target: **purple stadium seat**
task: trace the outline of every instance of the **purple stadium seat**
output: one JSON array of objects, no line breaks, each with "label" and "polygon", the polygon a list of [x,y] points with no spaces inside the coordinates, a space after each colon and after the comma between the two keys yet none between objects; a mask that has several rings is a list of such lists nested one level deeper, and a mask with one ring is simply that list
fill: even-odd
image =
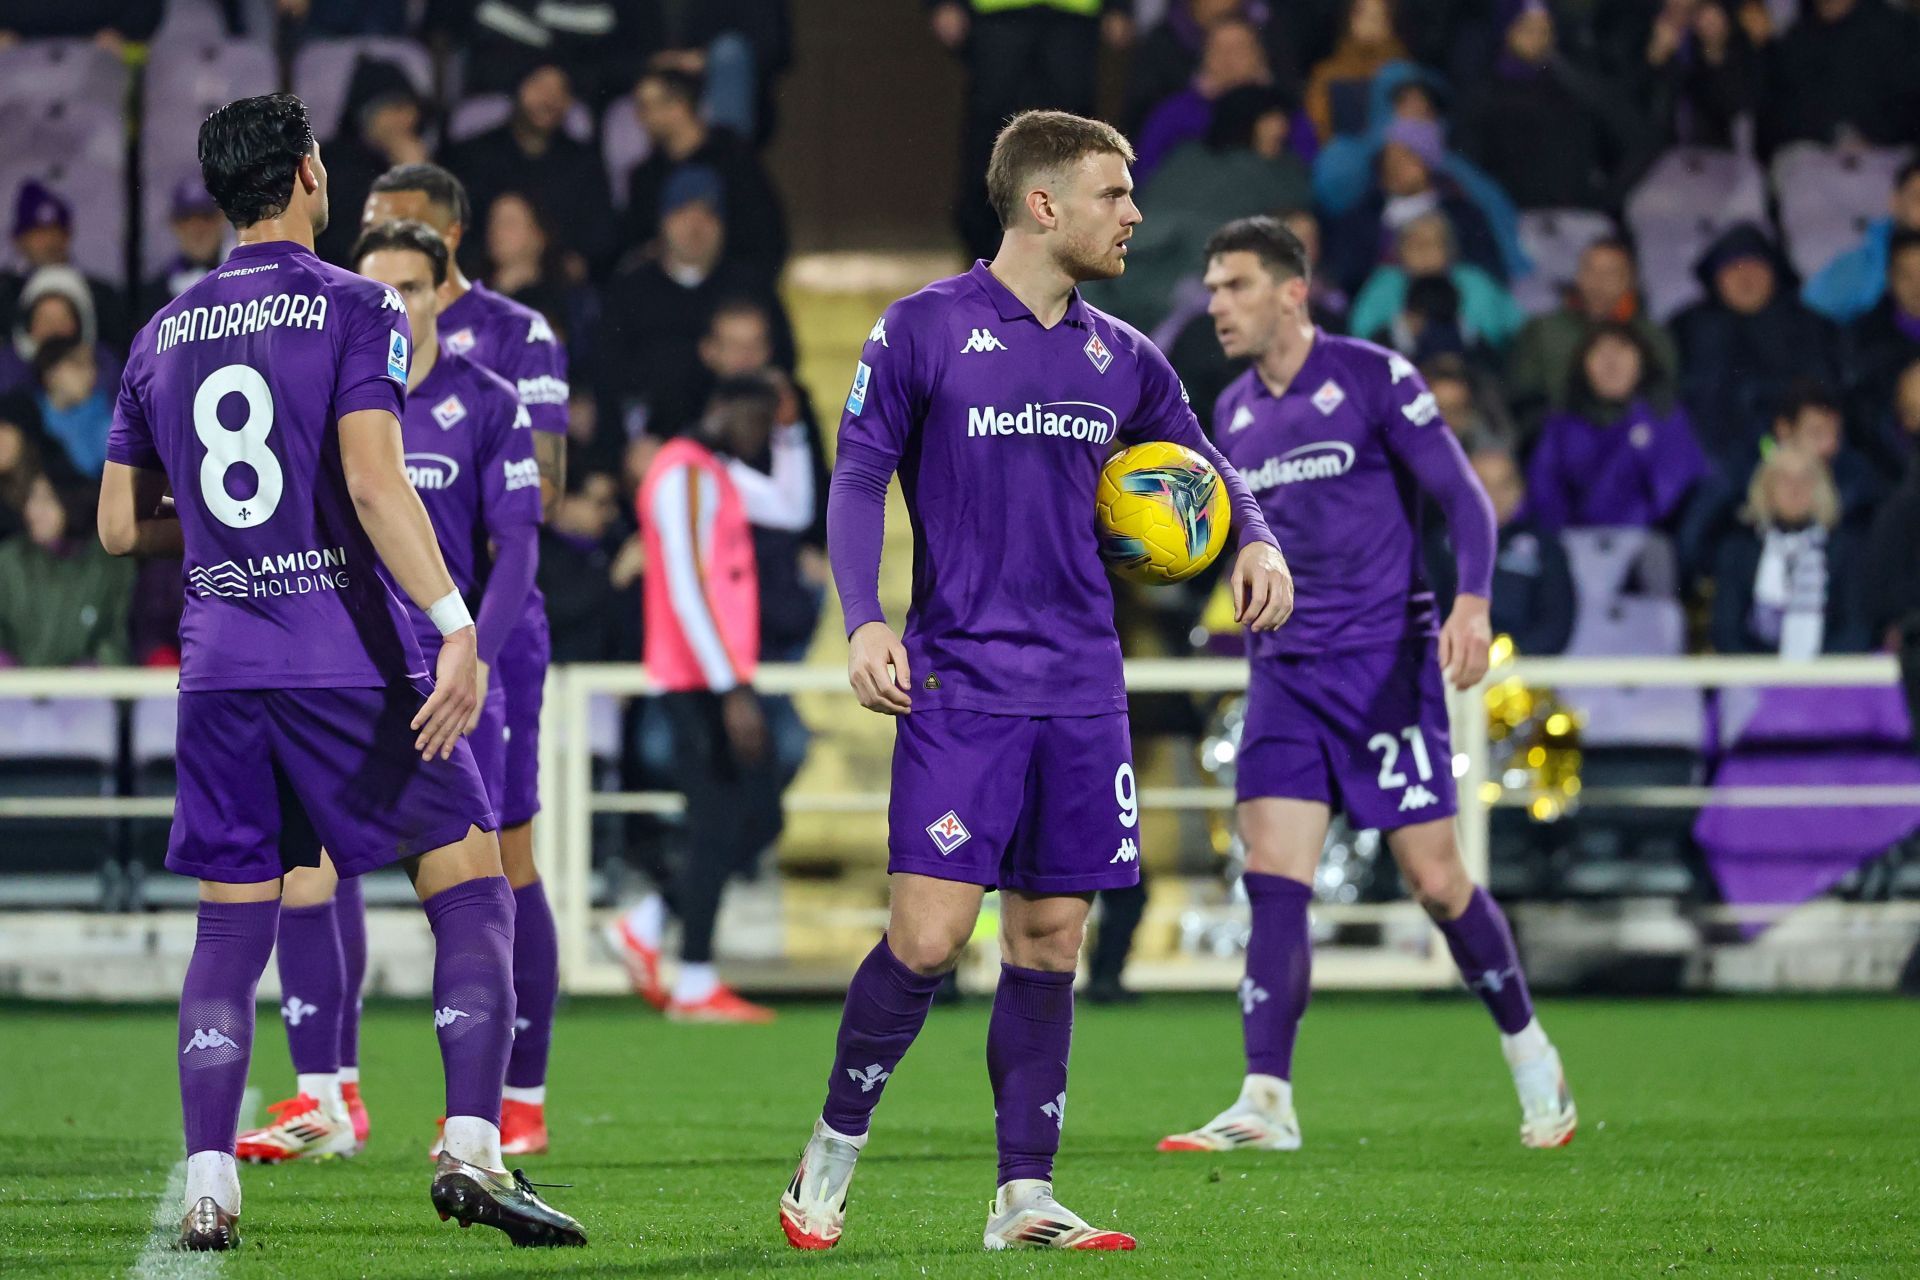
[{"label": "purple stadium seat", "polygon": [[1902,691],[1896,687],[1804,687],[1728,688],[1719,695],[1718,738],[1723,750],[1843,745],[1906,748],[1912,739],[1912,727]]},{"label": "purple stadium seat", "polygon": [[1780,223],[1792,264],[1802,276],[1811,276],[1858,241],[1868,223],[1885,215],[1894,178],[1910,154],[1903,148],[1840,149],[1802,142],[1782,149],[1772,164],[1772,182],[1779,203]]},{"label": "purple stadium seat", "polygon": [[74,101],[108,105],[118,110],[125,104],[129,78],[128,68],[119,58],[84,39],[38,39],[24,41],[0,51],[0,103]]},{"label": "purple stadium seat", "polygon": [[168,226],[169,202],[172,190],[184,178],[198,176],[197,126],[215,108],[236,98],[271,92],[278,86],[278,70],[271,50],[264,42],[221,40],[190,41],[183,38],[149,63],[144,88],[147,129],[144,136],[141,193],[142,262],[149,273],[175,252]]},{"label": "purple stadium seat", "polygon": [[1701,252],[1726,228],[1740,221],[1767,221],[1765,175],[1750,158],[1732,151],[1701,148],[1675,148],[1657,162],[1627,200],[1626,217],[1639,253],[1642,285],[1651,316],[1662,323],[1701,296],[1692,268]]},{"label": "purple stadium seat", "polygon": [[[453,108],[448,117],[447,136],[450,142],[464,141],[505,123],[513,111],[512,99],[507,94],[487,94],[464,99]],[[576,100],[564,123],[565,132],[577,142],[589,142],[592,136],[592,118],[589,109]]]},{"label": "purple stadium seat", "polygon": [[140,698],[132,704],[131,760],[137,769],[168,762],[175,758],[179,700],[173,696]]},{"label": "purple stadium seat", "polygon": [[43,104],[11,103],[0,109],[0,199],[10,208],[20,185],[29,178],[40,181],[66,199],[74,210],[73,259],[89,275],[120,284],[126,277],[125,242],[126,170],[124,116],[117,107],[77,100]]},{"label": "purple stadium seat", "polygon": [[631,170],[651,153],[651,140],[640,120],[631,94],[623,94],[610,103],[602,119],[602,152],[615,202],[620,207],[626,206]]},{"label": "purple stadium seat", "polygon": [[339,129],[355,61],[364,54],[394,63],[404,70],[424,100],[434,99],[434,76],[431,57],[424,47],[410,39],[386,37],[360,37],[308,41],[298,52],[292,68],[292,90],[306,102],[316,135],[324,142],[332,138]]},{"label": "purple stadium seat", "polygon": [[0,699],[0,760],[63,760],[111,766],[118,760],[118,712],[110,698],[64,698]]},{"label": "purple stadium seat", "polygon": [[[1699,750],[1705,741],[1704,700],[1701,690],[1685,688],[1569,687],[1559,690],[1562,700],[1582,715],[1581,743],[1587,747],[1654,746]],[[1684,652],[1685,618],[1679,600],[1622,595],[1604,608],[1580,608],[1567,657],[1674,656]]]},{"label": "purple stadium seat", "polygon": [[1534,264],[1533,272],[1513,284],[1514,298],[1529,315],[1542,315],[1558,307],[1563,289],[1574,279],[1582,252],[1595,241],[1617,233],[1610,217],[1590,210],[1524,210],[1519,216],[1518,235],[1522,250]]}]

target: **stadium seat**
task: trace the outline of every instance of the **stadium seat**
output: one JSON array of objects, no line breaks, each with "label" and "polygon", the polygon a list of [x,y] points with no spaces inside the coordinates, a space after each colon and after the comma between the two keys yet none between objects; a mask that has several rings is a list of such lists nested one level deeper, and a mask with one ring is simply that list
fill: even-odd
[{"label": "stadium seat", "polygon": [[651,153],[651,140],[639,118],[633,97],[629,94],[616,98],[608,107],[601,120],[602,153],[616,205],[624,208],[628,199],[631,170]]},{"label": "stadium seat", "polygon": [[[447,139],[455,143],[465,141],[505,123],[512,114],[513,102],[507,94],[487,94],[466,98],[455,105],[447,119]],[[593,125],[591,113],[584,103],[575,101],[564,122],[564,129],[571,138],[582,143],[591,141]]]},{"label": "stadium seat", "polygon": [[1888,196],[1896,174],[1911,153],[1899,148],[1835,148],[1800,142],[1782,149],[1772,163],[1772,180],[1779,207],[1781,229],[1791,261],[1802,277],[1811,276],[1858,241],[1869,223],[1886,215]]},{"label": "stadium seat", "polygon": [[383,59],[402,67],[423,99],[434,100],[434,71],[431,57],[424,47],[409,39],[389,37],[358,37],[314,40],[304,43],[295,58],[292,71],[292,90],[305,101],[316,133],[324,143],[338,132],[355,63],[362,55]]},{"label": "stadium seat", "polygon": [[1568,556],[1580,613],[1604,610],[1626,594],[1667,599],[1678,598],[1678,556],[1670,539],[1659,531],[1631,526],[1570,528],[1560,535]]},{"label": "stadium seat", "polygon": [[1767,197],[1764,173],[1751,158],[1729,150],[1685,147],[1668,151],[1649,171],[1626,201],[1626,217],[1639,255],[1641,281],[1650,315],[1662,324],[1701,295],[1692,269],[1701,252],[1726,228],[1741,221],[1766,221]]},{"label": "stadium seat", "polygon": [[1522,250],[1535,267],[1528,275],[1514,282],[1512,291],[1516,301],[1530,315],[1542,315],[1557,308],[1563,291],[1574,279],[1582,252],[1596,240],[1616,234],[1617,228],[1606,214],[1577,209],[1523,211],[1519,216],[1518,235]]},{"label": "stadium seat", "polygon": [[[0,699],[0,795],[12,797],[85,797],[113,795],[119,756],[119,711],[113,700],[90,698],[16,699]],[[115,849],[113,823],[101,818],[65,819],[0,819],[7,854],[3,869],[10,873],[40,871],[93,872],[113,859]]]},{"label": "stadium seat", "polygon": [[1717,740],[1721,750],[1732,751],[1845,745],[1866,748],[1907,748],[1912,741],[1912,727],[1902,690],[1890,685],[1886,687],[1749,687],[1724,689],[1718,697]]},{"label": "stadium seat", "polygon": [[119,57],[83,39],[33,39],[0,50],[0,102],[9,105],[19,102],[84,102],[120,109],[126,105],[129,80],[128,68]]},{"label": "stadium seat", "polygon": [[172,191],[182,179],[199,176],[196,129],[166,126],[164,122],[199,121],[220,105],[235,99],[270,92],[278,86],[278,71],[271,48],[263,42],[218,39],[190,41],[183,38],[150,61],[143,85],[144,117],[149,123],[143,135],[141,198],[141,258],[149,272],[171,258],[175,250],[169,227],[169,204]]},{"label": "stadium seat", "polygon": [[[78,104],[44,112],[17,106],[0,106],[0,116],[10,120],[0,131],[0,196],[10,208],[21,183],[35,178],[67,200],[74,209],[72,260],[85,273],[117,285],[126,281],[126,173],[123,117],[118,110]],[[37,125],[41,131],[30,139],[21,136]]]}]

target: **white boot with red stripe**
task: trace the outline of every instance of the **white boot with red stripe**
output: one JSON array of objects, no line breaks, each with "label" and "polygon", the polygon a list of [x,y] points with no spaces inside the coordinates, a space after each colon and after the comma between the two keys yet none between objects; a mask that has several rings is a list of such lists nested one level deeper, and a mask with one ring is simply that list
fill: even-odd
[{"label": "white boot with red stripe", "polygon": [[270,1164],[298,1160],[316,1160],[349,1157],[356,1153],[357,1147],[352,1121],[337,1096],[326,1103],[304,1091],[288,1099],[270,1105],[271,1124],[240,1134],[236,1143],[236,1159],[249,1163]]},{"label": "white boot with red stripe", "polygon": [[1054,1200],[1051,1182],[1035,1179],[1017,1179],[1000,1186],[984,1232],[983,1243],[988,1251],[1018,1248],[1050,1248],[1085,1251],[1130,1251],[1136,1249],[1136,1239],[1122,1232],[1096,1228]]}]

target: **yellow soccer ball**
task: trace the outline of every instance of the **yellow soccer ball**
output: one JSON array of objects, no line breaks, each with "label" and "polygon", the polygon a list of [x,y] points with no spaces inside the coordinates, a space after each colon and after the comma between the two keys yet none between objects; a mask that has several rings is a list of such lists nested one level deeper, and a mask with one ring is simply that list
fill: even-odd
[{"label": "yellow soccer ball", "polygon": [[1229,535],[1230,513],[1226,488],[1215,468],[1201,455],[1183,446],[1155,440],[1120,450],[1105,464],[1098,482],[1096,504],[1100,554],[1112,572],[1123,579],[1147,585],[1174,584],[1199,574],[1219,555]]}]

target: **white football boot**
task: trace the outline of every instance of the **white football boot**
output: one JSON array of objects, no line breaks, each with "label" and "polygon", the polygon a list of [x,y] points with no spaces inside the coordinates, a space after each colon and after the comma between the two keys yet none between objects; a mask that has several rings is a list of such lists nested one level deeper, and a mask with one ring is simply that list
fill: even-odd
[{"label": "white football boot", "polygon": [[1199,1129],[1161,1139],[1157,1149],[1164,1152],[1223,1152],[1240,1150],[1293,1151],[1302,1147],[1301,1129],[1291,1101],[1290,1083],[1273,1076],[1249,1075],[1236,1102]]},{"label": "white football boot", "polygon": [[1577,1113],[1559,1056],[1536,1020],[1513,1036],[1502,1035],[1502,1050],[1509,1066],[1522,1110],[1521,1141],[1529,1148],[1546,1149],[1565,1146],[1573,1140],[1577,1125]]},{"label": "white football boot", "polygon": [[853,1139],[837,1133],[818,1119],[791,1181],[781,1199],[780,1222],[790,1244],[797,1249],[822,1250],[834,1247],[843,1232],[849,1187],[859,1155],[866,1142],[867,1134]]},{"label": "white football boot", "polygon": [[1086,1251],[1130,1251],[1136,1249],[1136,1239],[1122,1232],[1096,1228],[1054,1200],[1051,1182],[1037,1179],[1016,1179],[1001,1186],[991,1207],[983,1238],[984,1248],[995,1251],[1016,1248],[1051,1248]]},{"label": "white football boot", "polygon": [[298,1160],[320,1160],[353,1156],[358,1149],[351,1121],[343,1106],[336,1111],[307,1093],[269,1105],[268,1111],[273,1118],[269,1125],[240,1134],[236,1143],[236,1158],[245,1163],[270,1164]]}]

